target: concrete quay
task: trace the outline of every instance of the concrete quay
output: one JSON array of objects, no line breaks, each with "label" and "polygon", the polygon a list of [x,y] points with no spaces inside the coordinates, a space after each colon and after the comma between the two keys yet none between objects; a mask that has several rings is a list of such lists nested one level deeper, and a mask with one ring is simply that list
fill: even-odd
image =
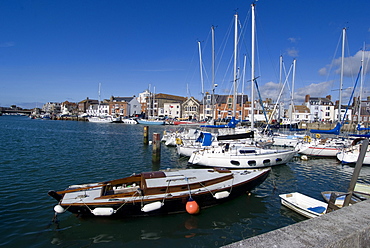
[{"label": "concrete quay", "polygon": [[224,246],[222,248],[237,248],[244,247],[263,248],[267,247],[272,248],[296,248],[309,247],[332,248],[359,248],[370,247],[370,199],[335,211],[316,218],[310,219],[282,228],[241,241]]}]

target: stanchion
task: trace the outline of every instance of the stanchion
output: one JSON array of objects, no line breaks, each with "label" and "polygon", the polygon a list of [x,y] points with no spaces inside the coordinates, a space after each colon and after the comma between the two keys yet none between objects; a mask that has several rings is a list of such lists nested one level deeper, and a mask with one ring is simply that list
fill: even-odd
[{"label": "stanchion", "polygon": [[153,133],[152,147],[153,147],[152,156],[152,160],[155,164],[156,163],[160,161],[161,147],[160,134],[158,133]]},{"label": "stanchion", "polygon": [[143,141],[145,145],[148,145],[149,143],[149,128],[148,126],[144,126],[144,141]]}]

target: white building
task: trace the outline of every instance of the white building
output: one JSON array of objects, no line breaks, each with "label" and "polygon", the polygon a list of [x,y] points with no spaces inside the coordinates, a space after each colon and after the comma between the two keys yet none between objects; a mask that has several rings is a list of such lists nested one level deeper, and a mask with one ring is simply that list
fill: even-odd
[{"label": "white building", "polygon": [[329,95],[324,98],[322,97],[310,97],[310,95],[306,95],[304,104],[310,111],[309,121],[311,122],[318,121],[336,121],[333,102],[331,100],[331,96]]}]

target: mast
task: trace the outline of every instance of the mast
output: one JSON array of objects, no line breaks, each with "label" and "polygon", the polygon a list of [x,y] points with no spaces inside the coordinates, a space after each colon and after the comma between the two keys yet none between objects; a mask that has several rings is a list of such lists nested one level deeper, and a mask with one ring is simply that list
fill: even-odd
[{"label": "mast", "polygon": [[213,26],[211,27],[212,35],[212,91],[211,102],[212,110],[211,108],[212,114],[212,119],[215,119],[215,111],[214,107],[215,103],[214,99],[215,85],[215,42],[214,31],[215,27]]},{"label": "mast", "polygon": [[100,108],[101,100],[101,83],[99,83],[98,90],[98,110],[97,112],[99,117],[101,114],[101,106]]},{"label": "mast", "polygon": [[205,110],[204,93],[204,84],[203,80],[202,65],[202,60],[201,45],[199,40],[198,43],[199,56],[200,64],[200,76],[201,80],[202,94],[203,113],[203,119],[205,119]]},{"label": "mast", "polygon": [[237,93],[237,52],[238,34],[238,26],[237,28],[238,20],[238,16],[239,15],[235,14],[235,23],[234,42],[234,84],[233,88],[234,92],[233,93],[233,117],[236,117],[236,112],[237,96],[236,91]]},{"label": "mast", "polygon": [[361,105],[362,91],[364,76],[364,60],[365,48],[365,44],[364,42],[362,53],[361,66],[362,72],[361,70],[361,75],[360,88],[358,104],[358,124],[360,124],[361,112]]},{"label": "mast", "polygon": [[342,35],[342,51],[341,66],[340,83],[339,98],[338,115],[338,121],[341,122],[341,113],[342,95],[343,82],[344,66],[344,52],[345,44],[346,28],[343,28]]},{"label": "mast", "polygon": [[251,128],[253,131],[254,127],[254,92],[255,68],[255,44],[255,15],[254,11],[255,7],[255,3],[251,5],[252,9],[252,32],[251,39],[252,37],[251,46],[251,84],[252,82],[251,89]]},{"label": "mast", "polygon": [[[284,56],[280,55],[279,64],[279,85],[283,84],[282,83],[282,75],[283,61],[283,57]],[[278,118],[277,117],[278,122],[280,120],[281,112],[281,104],[279,102]]]},{"label": "mast", "polygon": [[290,115],[289,117],[290,119],[291,124],[293,120],[294,102],[294,94],[295,78],[296,63],[296,59],[294,59],[293,62],[293,66],[292,83],[291,98],[291,102]]},{"label": "mast", "polygon": [[243,73],[242,79],[243,78],[242,84],[242,88],[241,105],[241,118],[243,121],[244,117],[244,94],[245,82],[246,66],[246,55],[244,55]]}]

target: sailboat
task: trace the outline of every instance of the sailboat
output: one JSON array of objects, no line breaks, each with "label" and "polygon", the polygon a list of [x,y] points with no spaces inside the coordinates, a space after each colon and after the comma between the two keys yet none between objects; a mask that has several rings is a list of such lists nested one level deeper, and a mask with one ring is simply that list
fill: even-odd
[{"label": "sailboat", "polygon": [[[288,163],[296,153],[295,151],[289,150],[264,149],[255,145],[249,145],[238,143],[224,142],[218,146],[207,147],[199,150],[192,153],[188,161],[189,164],[211,167],[222,167],[235,169],[238,168],[257,168],[268,167]],[[234,117],[236,107],[235,103],[236,99],[236,91],[237,71],[236,67],[238,32],[237,25],[238,27],[238,15],[235,13],[235,28],[234,51]],[[254,83],[254,45],[254,4],[252,4],[252,80],[252,86]],[[254,128],[253,119],[253,107],[252,110],[252,131]],[[253,88],[252,90],[252,104],[253,102]]]},{"label": "sailboat", "polygon": [[351,141],[345,138],[328,138],[322,139],[320,134],[327,135],[339,135],[340,133],[343,122],[341,119],[341,105],[343,80],[344,64],[344,49],[346,32],[346,28],[343,28],[342,37],[342,59],[341,68],[339,105],[338,114],[338,122],[334,128],[330,130],[324,130],[312,129],[309,131],[315,135],[314,139],[307,135],[302,141],[298,143],[295,149],[298,153],[310,156],[335,157],[339,151],[350,145]]},{"label": "sailboat", "polygon": [[112,123],[114,120],[112,116],[108,115],[104,115],[100,113],[101,109],[100,108],[101,104],[100,95],[101,83],[99,83],[98,98],[99,96],[98,103],[98,107],[97,112],[99,113],[95,116],[92,116],[88,117],[88,121],[90,122],[99,123]]}]

